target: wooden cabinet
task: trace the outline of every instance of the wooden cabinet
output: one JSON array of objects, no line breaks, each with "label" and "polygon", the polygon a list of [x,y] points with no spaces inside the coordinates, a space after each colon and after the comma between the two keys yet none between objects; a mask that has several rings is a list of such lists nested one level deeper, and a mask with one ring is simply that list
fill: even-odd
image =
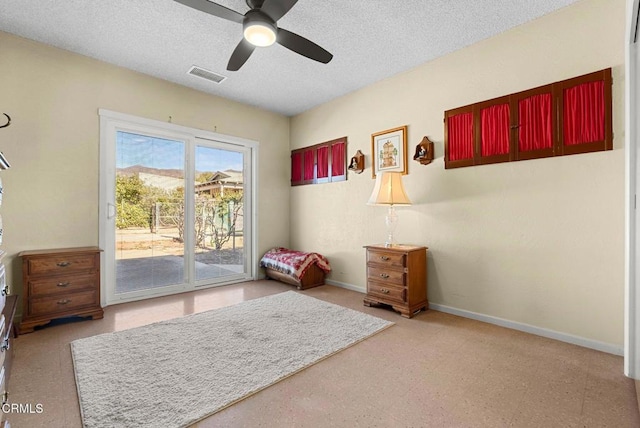
[{"label": "wooden cabinet", "polygon": [[451,168],[549,157],[608,150],[612,150],[612,85],[611,68],[493,99],[445,111],[445,169]]},{"label": "wooden cabinet", "polygon": [[22,258],[23,274],[23,318],[19,328],[21,334],[34,331],[34,327],[47,324],[54,319],[72,316],[90,317],[95,320],[103,317],[103,310],[100,305],[100,249],[96,247],[75,248],[48,250],[25,251],[18,254]]},{"label": "wooden cabinet", "polygon": [[402,245],[395,245],[389,248],[382,245],[365,246],[367,253],[367,294],[364,300],[366,307],[375,304],[384,304],[390,306],[404,317],[411,318],[417,311],[428,309],[427,288],[426,247]]},{"label": "wooden cabinet", "polygon": [[[1,363],[0,368],[0,400],[3,405],[9,403],[9,387],[8,387],[14,351],[12,342],[15,335],[15,328],[13,322],[17,306],[18,297],[15,295],[7,295],[0,317],[0,359]],[[5,420],[7,415],[3,412],[0,412],[0,427],[8,426],[9,422]]]},{"label": "wooden cabinet", "polygon": [[[6,274],[5,267],[3,262],[6,252],[0,249],[0,403],[3,409],[5,405],[9,404],[9,381],[13,359],[14,351],[12,342],[16,331],[13,321],[16,312],[18,297],[15,295],[9,295],[9,287],[6,283]],[[5,428],[9,427],[10,423],[7,419],[7,412],[3,411],[0,414],[0,427]],[[10,166],[2,152],[0,152],[0,170],[8,169]],[[3,198],[4,189],[1,178],[0,180],[0,206]],[[0,215],[0,244],[2,243],[3,229],[2,217]],[[5,114],[8,121],[3,127],[9,126],[11,119]]]},{"label": "wooden cabinet", "polygon": [[291,151],[291,185],[294,186],[306,184],[316,184],[342,181],[346,180],[346,151],[347,137],[343,137],[338,139]]}]

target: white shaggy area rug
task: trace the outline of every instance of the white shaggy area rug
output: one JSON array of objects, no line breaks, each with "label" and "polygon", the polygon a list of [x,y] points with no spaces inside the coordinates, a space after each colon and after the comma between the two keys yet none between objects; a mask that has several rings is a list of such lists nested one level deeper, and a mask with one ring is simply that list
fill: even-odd
[{"label": "white shaggy area rug", "polygon": [[294,292],[289,291],[223,308],[127,330],[80,339],[70,343],[83,422],[86,428],[186,427],[392,325],[391,322]]}]

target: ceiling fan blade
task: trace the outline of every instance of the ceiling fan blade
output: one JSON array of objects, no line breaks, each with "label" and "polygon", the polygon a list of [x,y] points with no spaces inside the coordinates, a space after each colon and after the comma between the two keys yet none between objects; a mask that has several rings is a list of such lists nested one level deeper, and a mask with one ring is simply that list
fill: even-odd
[{"label": "ceiling fan blade", "polygon": [[235,71],[239,70],[252,54],[255,48],[255,46],[248,42],[243,38],[237,46],[232,54],[227,66],[227,71]]},{"label": "ceiling fan blade", "polygon": [[273,21],[277,21],[283,16],[296,4],[298,0],[265,0],[260,10],[269,16]]},{"label": "ceiling fan blade", "polygon": [[278,28],[278,32],[276,41],[283,46],[297,53],[306,57],[325,64],[331,61],[333,55],[318,45],[303,37],[282,28]]},{"label": "ceiling fan blade", "polygon": [[203,12],[228,20],[239,23],[243,23],[244,15],[213,2],[206,0],[173,0],[182,4]]}]

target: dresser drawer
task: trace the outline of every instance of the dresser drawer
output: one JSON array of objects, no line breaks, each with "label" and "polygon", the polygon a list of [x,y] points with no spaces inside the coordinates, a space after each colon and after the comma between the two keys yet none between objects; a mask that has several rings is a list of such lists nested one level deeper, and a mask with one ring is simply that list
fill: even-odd
[{"label": "dresser drawer", "polygon": [[35,315],[54,314],[69,311],[88,306],[94,306],[98,304],[98,293],[95,289],[73,293],[69,293],[63,296],[54,296],[33,298],[29,300],[29,315]]},{"label": "dresser drawer", "polygon": [[52,275],[91,270],[96,270],[99,268],[97,258],[92,254],[67,255],[61,254],[52,257],[32,258],[27,261],[28,275]]},{"label": "dresser drawer", "polygon": [[30,297],[36,297],[45,295],[62,294],[72,293],[79,290],[88,289],[96,289],[98,286],[96,277],[93,273],[88,275],[69,275],[31,280],[28,283]]},{"label": "dresser drawer", "polygon": [[372,281],[368,281],[367,286],[367,295],[375,296],[381,299],[391,301],[395,301],[401,303],[406,302],[406,288],[402,287],[398,287],[390,285],[383,283]]},{"label": "dresser drawer", "polygon": [[367,276],[368,280],[373,280],[386,283],[384,284],[393,284],[399,286],[405,286],[406,280],[406,276],[404,272],[390,269],[386,268],[382,268],[370,266],[367,266]]},{"label": "dresser drawer", "polygon": [[405,254],[400,253],[381,250],[375,250],[369,249],[367,252],[367,260],[368,264],[373,264],[399,268],[404,268],[406,265],[406,259]]}]

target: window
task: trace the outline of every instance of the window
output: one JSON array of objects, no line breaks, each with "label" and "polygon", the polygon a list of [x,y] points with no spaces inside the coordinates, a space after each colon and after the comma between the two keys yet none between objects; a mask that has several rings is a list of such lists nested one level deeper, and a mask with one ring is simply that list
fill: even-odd
[{"label": "window", "polygon": [[445,112],[445,168],[451,168],[608,150],[612,150],[611,89],[611,68],[593,73],[491,100],[451,110]]},{"label": "window", "polygon": [[291,151],[291,185],[316,184],[341,181],[346,180],[346,137],[311,146]]}]

